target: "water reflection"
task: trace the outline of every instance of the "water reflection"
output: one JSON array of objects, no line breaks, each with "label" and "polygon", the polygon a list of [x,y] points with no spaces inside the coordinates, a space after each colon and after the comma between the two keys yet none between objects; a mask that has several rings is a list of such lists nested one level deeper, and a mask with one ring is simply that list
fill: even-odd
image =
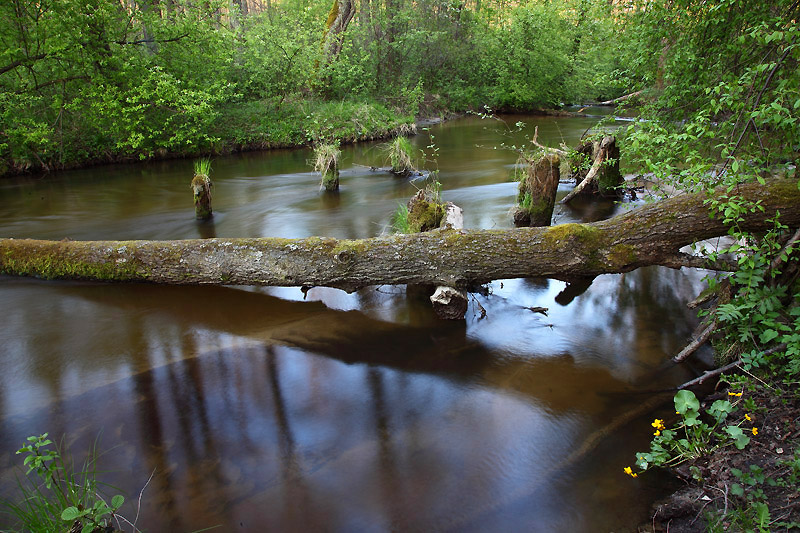
[{"label": "water reflection", "polygon": [[[134,500],[153,472],[144,496],[140,524],[149,530],[193,530],[219,524],[226,530],[465,530],[588,531],[630,528],[644,515],[658,487],[622,476],[619,469],[648,441],[647,423],[618,416],[641,411],[641,388],[662,388],[686,379],[685,369],[661,367],[688,336],[694,318],[682,303],[696,296],[700,275],[662,269],[644,269],[621,276],[602,276],[586,287],[549,280],[498,280],[474,300],[464,323],[437,322],[425,297],[400,287],[371,287],[350,295],[333,289],[168,287],[0,279],[0,304],[6,311],[0,337],[0,494],[13,490],[14,451],[26,436],[46,431],[65,436],[74,450],[87,449],[99,432],[109,479]],[[22,237],[109,239],[320,235],[351,238],[378,235],[387,229],[392,211],[421,185],[368,169],[385,163],[375,145],[358,145],[344,150],[340,194],[321,194],[306,151],[226,156],[214,161],[215,217],[212,223],[195,222],[188,182],[192,162],[182,161],[89,169],[39,181],[21,180],[0,185],[0,235]],[[465,208],[466,227],[510,227],[515,185],[506,181],[516,154],[492,148],[502,142],[525,142],[500,123],[473,118],[422,134],[412,141],[421,149],[435,141],[444,196]],[[527,117],[529,130],[538,125],[543,143],[573,142],[591,124],[587,119],[559,122],[547,117]],[[595,203],[560,210],[561,222],[603,219],[622,207]],[[547,307],[547,315],[531,312],[530,307]],[[612,426],[607,439],[595,435]],[[482,319],[476,301],[488,311]]]}]

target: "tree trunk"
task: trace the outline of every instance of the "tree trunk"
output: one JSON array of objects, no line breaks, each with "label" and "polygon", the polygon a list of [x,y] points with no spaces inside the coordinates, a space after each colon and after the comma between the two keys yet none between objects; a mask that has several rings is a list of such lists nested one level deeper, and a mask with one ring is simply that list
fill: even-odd
[{"label": "tree trunk", "polygon": [[[0,239],[0,274],[40,277],[50,279],[80,279],[114,281],[137,281],[168,284],[202,284],[294,286],[327,286],[352,291],[368,285],[423,283],[463,288],[497,279],[528,277],[545,277],[568,280],[629,271],[648,265],[705,267],[706,260],[679,253],[680,248],[690,243],[726,234],[729,228],[716,218],[710,218],[707,193],[681,195],[630,211],[607,220],[589,224],[565,224],[551,227],[498,230],[435,230],[430,232],[353,240],[313,237],[302,239],[257,238],[163,241],[53,241]],[[738,227],[746,231],[761,231],[772,227],[770,220],[779,209],[782,223],[796,228],[800,223],[800,193],[796,181],[775,179],[765,185],[749,184],[738,186],[738,195],[760,200],[764,210],[744,216]]]},{"label": "tree trunk", "polygon": [[326,30],[323,40],[323,46],[327,63],[332,63],[341,51],[342,45],[343,34],[355,14],[356,8],[353,0],[334,0],[326,23]]}]

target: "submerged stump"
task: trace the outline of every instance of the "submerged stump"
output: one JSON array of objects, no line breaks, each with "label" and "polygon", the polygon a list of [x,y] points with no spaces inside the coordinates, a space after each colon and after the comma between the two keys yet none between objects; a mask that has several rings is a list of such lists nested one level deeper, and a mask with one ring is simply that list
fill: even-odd
[{"label": "submerged stump", "polygon": [[560,172],[559,168],[560,162],[559,156],[555,154],[548,154],[527,165],[527,172],[520,181],[518,196],[518,206],[513,215],[515,227],[537,227],[550,225],[558,186],[560,178]]},{"label": "submerged stump", "polygon": [[320,189],[331,192],[339,190],[339,175],[338,160],[341,154],[337,141],[335,144],[321,144],[314,149],[314,158],[313,162],[314,170],[320,173],[321,177]]},{"label": "submerged stump", "polygon": [[436,198],[426,189],[420,189],[409,201],[407,205],[408,215],[408,227],[410,233],[424,232],[439,227],[444,215],[446,205],[442,203]]},{"label": "submerged stump", "polygon": [[193,192],[196,218],[202,220],[207,220],[212,218],[213,214],[211,202],[212,197],[211,190],[213,184],[207,174],[195,174],[191,182],[191,188]]},{"label": "submerged stump", "polygon": [[[463,210],[451,202],[443,203],[439,197],[438,188],[427,187],[418,191],[409,201],[406,207],[407,219],[406,229],[408,233],[417,233],[430,231],[435,229],[456,230],[463,230]],[[441,286],[409,284],[406,290],[410,292],[424,292],[430,299],[436,316],[441,319],[460,320],[464,318],[468,307],[468,296],[466,291],[447,286]]]},{"label": "submerged stump", "polygon": [[[466,291],[447,286],[437,286],[430,298],[434,311],[438,318],[450,320],[459,320],[464,319],[468,306],[468,295]],[[441,220],[439,227],[448,230],[459,230],[463,229],[463,210],[458,206],[448,201],[444,206],[444,215]]]},{"label": "submerged stump", "polygon": [[589,183],[575,194],[588,195],[598,195],[608,198],[615,198],[620,195],[623,178],[619,166],[620,151],[614,136],[607,136],[600,140],[583,142],[576,150],[577,155],[570,165],[571,172],[570,176],[575,182],[576,187],[580,186],[594,169],[595,173]]},{"label": "submerged stump", "polygon": [[334,165],[333,169],[329,169],[325,171],[322,175],[321,186],[327,191],[338,191],[340,186],[339,179],[339,173],[338,168]]}]

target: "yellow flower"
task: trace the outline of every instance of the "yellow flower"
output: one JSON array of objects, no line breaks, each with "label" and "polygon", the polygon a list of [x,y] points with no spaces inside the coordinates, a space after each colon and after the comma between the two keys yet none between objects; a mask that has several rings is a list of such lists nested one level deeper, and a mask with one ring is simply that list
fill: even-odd
[{"label": "yellow flower", "polygon": [[751,421],[753,420],[749,414],[745,414],[745,418],[747,421]]},{"label": "yellow flower", "polygon": [[737,392],[739,393],[733,392],[728,392],[728,395],[731,396],[740,397],[742,396],[742,392]]},{"label": "yellow flower", "polygon": [[633,472],[631,467],[629,465],[622,470],[626,473],[625,474],[629,475],[634,478],[638,477],[638,474]]},{"label": "yellow flower", "polygon": [[661,432],[660,430],[656,430],[654,433],[654,436],[659,436]]},{"label": "yellow flower", "polygon": [[758,433],[758,429],[755,427],[752,428],[752,433],[753,435],[757,435]]},{"label": "yellow flower", "polygon": [[650,425],[658,430],[662,430],[666,428],[665,427],[663,423],[663,420],[659,419],[655,419]]}]

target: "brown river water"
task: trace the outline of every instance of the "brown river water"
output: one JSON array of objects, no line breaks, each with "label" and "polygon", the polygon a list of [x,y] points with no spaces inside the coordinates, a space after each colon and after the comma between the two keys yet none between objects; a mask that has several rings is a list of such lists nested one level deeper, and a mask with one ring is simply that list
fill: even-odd
[{"label": "brown river water", "polygon": [[[631,479],[621,471],[649,442],[651,419],[671,411],[669,393],[659,408],[651,393],[690,379],[689,370],[664,364],[687,340],[697,319],[684,305],[702,289],[702,273],[648,267],[631,273],[598,277],[587,290],[551,280],[495,280],[488,295],[476,295],[487,316],[472,302],[464,322],[436,321],[428,303],[398,287],[370,287],[352,294],[328,288],[312,288],[305,299],[299,288],[215,287],[57,282],[0,277],[0,496],[12,497],[22,457],[14,453],[28,436],[45,432],[65,442],[78,461],[97,439],[101,477],[128,496],[121,513],[133,521],[142,487],[138,526],[148,531],[190,531],[217,526],[217,531],[628,531],[647,519],[650,504],[670,488],[658,473]],[[168,239],[258,236],[363,238],[387,233],[392,212],[424,184],[368,169],[386,162],[376,143],[344,148],[340,195],[322,194],[307,162],[310,150],[249,153],[215,158],[212,165],[214,222],[195,222],[190,187],[192,161],[184,160],[100,167],[0,182],[0,237],[58,239]],[[523,134],[513,134],[502,122],[471,117],[435,126],[412,139],[428,153],[427,169],[438,169],[444,198],[463,207],[467,228],[508,228],[517,185],[509,180],[517,156],[501,145],[522,145],[538,124],[540,142],[575,144],[594,119],[514,116],[505,121],[526,123]],[[555,222],[593,221],[633,207],[629,204],[596,203],[556,208]],[[547,316],[529,310],[533,305],[549,308]],[[12,519],[0,514],[0,530]]]}]

